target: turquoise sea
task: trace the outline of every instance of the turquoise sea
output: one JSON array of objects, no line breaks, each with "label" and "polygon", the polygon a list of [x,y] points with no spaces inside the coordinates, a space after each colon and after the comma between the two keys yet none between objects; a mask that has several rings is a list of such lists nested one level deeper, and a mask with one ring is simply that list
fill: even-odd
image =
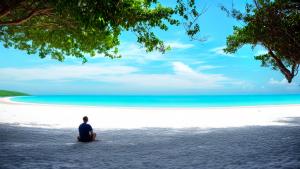
[{"label": "turquoise sea", "polygon": [[25,96],[13,97],[11,101],[24,102],[50,104],[73,105],[103,106],[133,107],[219,107],[242,106],[271,105],[299,104],[300,104],[300,95],[295,95],[210,95],[184,96],[180,95],[172,96],[140,96],[142,95],[134,96],[130,95],[130,96],[119,95],[83,96],[82,95],[78,96]]}]

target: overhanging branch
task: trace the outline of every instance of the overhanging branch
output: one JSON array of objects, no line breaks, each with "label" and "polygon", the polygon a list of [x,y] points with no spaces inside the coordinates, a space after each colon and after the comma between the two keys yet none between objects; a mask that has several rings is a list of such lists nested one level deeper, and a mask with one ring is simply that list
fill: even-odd
[{"label": "overhanging branch", "polygon": [[297,66],[295,63],[292,67],[292,72],[288,69],[286,67],[282,62],[273,52],[269,47],[268,50],[268,51],[270,55],[275,61],[276,64],[280,70],[284,75],[289,83],[291,83],[293,78],[294,78],[295,74],[294,75],[295,71],[295,68],[297,68]]},{"label": "overhanging branch", "polygon": [[0,14],[0,19],[1,19],[5,17],[9,14],[10,14],[12,10],[13,10],[19,6],[26,1],[24,0],[12,0],[7,3],[1,2],[1,7],[2,5],[3,9],[1,9]]},{"label": "overhanging branch", "polygon": [[26,16],[22,18],[11,21],[0,22],[0,26],[13,26],[20,25],[26,22],[32,18],[33,17],[39,15],[43,15],[48,13],[51,12],[52,8],[44,8],[46,9],[33,10]]},{"label": "overhanging branch", "polygon": [[6,16],[10,13],[10,9],[8,7],[4,7],[6,8],[0,11],[0,19]]}]

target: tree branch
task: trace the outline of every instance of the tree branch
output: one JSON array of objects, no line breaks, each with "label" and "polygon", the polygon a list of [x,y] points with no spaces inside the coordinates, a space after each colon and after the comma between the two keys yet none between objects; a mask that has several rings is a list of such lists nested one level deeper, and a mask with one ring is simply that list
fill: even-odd
[{"label": "tree branch", "polygon": [[295,70],[294,76],[297,76],[298,75],[299,65],[298,63]]},{"label": "tree branch", "polygon": [[298,73],[299,64],[298,64],[294,62],[292,66],[292,71],[291,69],[292,73],[290,73],[294,76],[296,76]]},{"label": "tree branch", "polygon": [[22,18],[16,20],[3,22],[0,22],[0,26],[13,26],[20,25],[26,22],[32,18],[33,17],[38,15],[43,14],[49,13],[52,9],[53,8],[46,8],[44,9],[34,10],[32,11],[26,16]]},{"label": "tree branch", "polygon": [[268,48],[268,51],[271,57],[275,60],[276,64],[279,68],[282,73],[283,73],[286,78],[289,84],[290,83],[291,83],[292,80],[295,75],[294,76],[294,64],[292,70],[293,72],[292,72],[288,69],[286,67],[278,57],[274,54],[270,48]]},{"label": "tree branch", "polygon": [[0,19],[6,16],[10,13],[10,9],[7,7],[4,8],[4,9],[0,11]]},{"label": "tree branch", "polygon": [[9,13],[10,15],[10,12],[24,2],[26,1],[23,0],[13,0],[11,1],[7,4],[2,5],[4,6],[4,10],[3,8],[0,12],[0,19],[8,15]]},{"label": "tree branch", "polygon": [[253,0],[254,3],[257,9],[261,8],[260,7],[259,2],[257,0]]}]

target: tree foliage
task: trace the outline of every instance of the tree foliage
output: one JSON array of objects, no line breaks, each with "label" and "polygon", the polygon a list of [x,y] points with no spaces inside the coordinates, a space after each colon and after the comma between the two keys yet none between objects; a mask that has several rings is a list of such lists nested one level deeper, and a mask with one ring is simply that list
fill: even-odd
[{"label": "tree foliage", "polygon": [[227,47],[223,50],[228,53],[235,53],[238,49],[247,44],[249,44],[253,46],[260,45],[264,47],[268,52],[265,54],[255,56],[255,59],[261,61],[262,66],[269,66],[276,70],[280,70],[287,80],[290,83],[297,74],[300,61],[300,3],[296,1],[288,0],[253,0],[253,3],[247,3],[244,13],[235,9],[229,10],[223,7],[221,8],[226,11],[238,20],[243,21],[244,26],[240,27],[236,26],[232,29],[234,30],[233,34],[227,37]]},{"label": "tree foliage", "polygon": [[50,55],[52,58],[63,61],[66,55],[82,58],[84,63],[87,55],[93,56],[98,53],[112,58],[119,57],[118,51],[119,37],[122,31],[131,31],[135,33],[137,37],[137,41],[145,47],[147,51],[158,50],[164,53],[167,48],[159,38],[154,34],[153,29],[156,28],[166,31],[171,24],[177,26],[182,22],[178,19],[174,19],[174,15],[178,15],[182,17],[187,27],[187,34],[192,37],[199,31],[199,26],[193,22],[193,18],[196,18],[199,14],[196,9],[194,0],[185,1],[183,0],[177,0],[177,5],[173,7],[164,6],[156,0],[1,0],[0,5],[0,40],[5,47],[13,47],[17,49],[24,50],[29,54],[33,54],[38,53],[42,59]]}]

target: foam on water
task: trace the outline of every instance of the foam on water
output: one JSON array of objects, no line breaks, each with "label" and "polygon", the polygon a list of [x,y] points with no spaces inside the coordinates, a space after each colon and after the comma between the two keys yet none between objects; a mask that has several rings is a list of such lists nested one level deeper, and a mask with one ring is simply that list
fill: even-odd
[{"label": "foam on water", "polygon": [[14,101],[34,103],[50,104],[73,105],[105,106],[130,107],[220,107],[243,106],[271,105],[297,104],[300,104],[300,95],[206,95],[184,96],[180,95],[166,96],[127,96],[121,95],[123,96],[29,96],[13,97],[12,100]]}]

